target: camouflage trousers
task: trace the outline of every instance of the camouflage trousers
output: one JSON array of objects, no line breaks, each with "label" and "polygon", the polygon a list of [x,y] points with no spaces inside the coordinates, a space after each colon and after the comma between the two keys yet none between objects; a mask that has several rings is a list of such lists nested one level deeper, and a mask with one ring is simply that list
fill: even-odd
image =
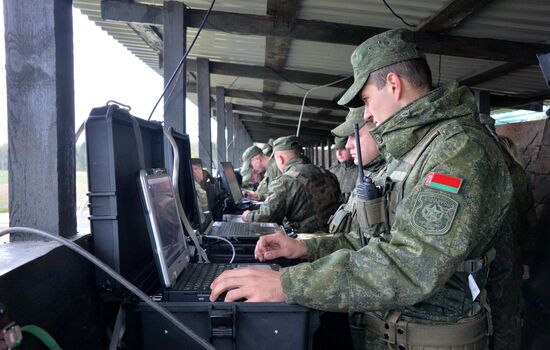
[{"label": "camouflage trousers", "polygon": [[491,301],[492,316],[493,324],[493,334],[491,348],[493,350],[517,350],[521,348],[521,316],[522,302],[521,285],[522,281],[518,271],[504,281],[503,286],[504,292],[499,300]]}]

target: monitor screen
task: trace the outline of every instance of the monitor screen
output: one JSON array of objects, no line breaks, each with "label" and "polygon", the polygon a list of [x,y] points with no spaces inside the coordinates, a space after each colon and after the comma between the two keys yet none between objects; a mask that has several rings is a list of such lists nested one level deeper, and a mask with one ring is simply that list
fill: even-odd
[{"label": "monitor screen", "polygon": [[234,168],[230,162],[221,162],[221,166],[222,170],[221,172],[222,180],[223,185],[224,183],[225,190],[229,192],[232,198],[235,203],[239,202],[242,198],[242,195],[239,184],[235,175]]},{"label": "monitor screen", "polygon": [[151,174],[142,170],[140,176],[145,197],[145,203],[149,218],[149,225],[152,242],[155,248],[155,257],[165,286],[169,287],[176,279],[179,274],[186,266],[189,260],[188,252],[182,227],[178,213],[176,202],[170,176],[165,173],[157,174]]}]

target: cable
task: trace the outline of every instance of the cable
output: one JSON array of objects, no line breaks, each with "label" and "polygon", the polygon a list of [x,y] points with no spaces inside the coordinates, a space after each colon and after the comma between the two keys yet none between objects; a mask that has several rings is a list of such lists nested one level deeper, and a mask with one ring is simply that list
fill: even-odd
[{"label": "cable", "polygon": [[230,261],[229,262],[229,263],[233,263],[236,253],[234,246],[230,241],[225,238],[217,236],[205,235],[204,236],[204,237],[217,239],[220,240],[224,241],[229,244],[232,250],[232,256]]},{"label": "cable", "polygon": [[410,24],[407,22],[400,16],[396,13],[394,11],[389,5],[386,1],[387,0],[382,0],[383,2],[386,6],[391,12],[392,14],[398,18],[406,25],[410,27],[416,28],[417,26],[418,25],[414,25]]},{"label": "cable", "polygon": [[42,342],[44,346],[51,350],[61,350],[61,348],[52,336],[39,326],[33,325],[28,325],[21,327],[21,331],[31,334]]},{"label": "cable", "polygon": [[182,205],[181,200],[179,194],[179,186],[178,182],[179,174],[179,153],[177,145],[173,137],[167,127],[163,127],[163,132],[166,138],[168,139],[174,153],[174,158],[172,174],[172,186],[174,187],[177,207],[180,218],[189,236],[195,245],[199,255],[205,262],[210,262],[206,254],[202,248],[188,220]]},{"label": "cable", "polygon": [[[216,1],[217,0],[213,0],[200,26],[199,27],[197,32],[190,46],[188,47],[170,78],[166,84],[161,95],[155,104],[147,120],[151,120],[151,118],[156,108],[166,93],[173,80],[178,74],[186,59],[189,53],[193,47],[201,32],[207,20]],[[171,94],[173,91],[167,96],[167,100],[169,99]]]},{"label": "cable", "polygon": [[350,77],[347,76],[340,79],[330,83],[312,88],[307,91],[304,96],[302,104],[299,118],[298,123],[296,134],[298,138],[299,134],[301,124],[302,116],[305,104],[306,99],[309,93],[313,91],[314,90],[330,86],[350,78]]},{"label": "cable", "polygon": [[59,242],[80,255],[95,265],[120,283],[154,310],[158,312],[174,325],[206,349],[215,350],[213,346],[182,323],[174,316],[164,308],[153,301],[144,293],[138,288],[96,257],[76,244],[62,237],[37,229],[25,227],[11,227],[0,230],[0,237],[10,233],[30,233]]}]

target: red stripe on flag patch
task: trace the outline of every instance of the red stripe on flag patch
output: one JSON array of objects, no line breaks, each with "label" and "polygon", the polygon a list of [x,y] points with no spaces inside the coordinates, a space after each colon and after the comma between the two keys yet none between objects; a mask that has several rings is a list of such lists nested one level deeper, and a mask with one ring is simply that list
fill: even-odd
[{"label": "red stripe on flag patch", "polygon": [[463,180],[459,178],[450,176],[443,174],[434,172],[430,172],[427,177],[425,181],[425,186],[433,187],[457,194],[461,186]]}]

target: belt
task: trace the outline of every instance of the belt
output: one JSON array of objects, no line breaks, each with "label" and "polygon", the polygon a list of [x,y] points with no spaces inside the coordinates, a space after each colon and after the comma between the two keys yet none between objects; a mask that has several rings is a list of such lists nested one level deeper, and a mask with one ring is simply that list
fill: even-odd
[{"label": "belt", "polygon": [[446,323],[430,324],[415,323],[402,318],[399,312],[393,311],[386,320],[382,320],[371,313],[364,313],[364,320],[366,328],[376,333],[386,342],[397,345],[399,350],[403,350],[410,346],[439,347],[459,346],[473,343],[481,340],[487,336],[488,330],[486,312],[481,312],[477,315],[463,319],[456,323],[450,324]]}]

